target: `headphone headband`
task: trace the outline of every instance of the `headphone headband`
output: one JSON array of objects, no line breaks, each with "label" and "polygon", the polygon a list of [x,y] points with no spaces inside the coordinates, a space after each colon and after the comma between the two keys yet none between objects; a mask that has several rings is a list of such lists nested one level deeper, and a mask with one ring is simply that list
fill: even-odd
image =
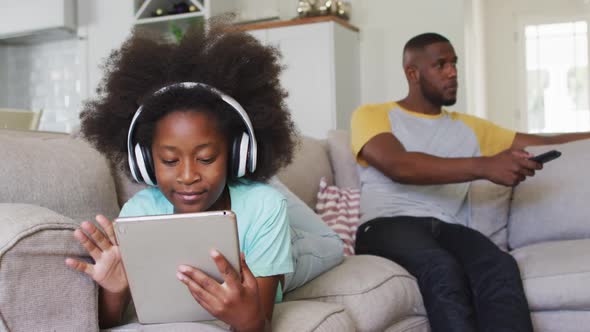
[{"label": "headphone headband", "polygon": [[[172,89],[179,88],[191,89],[200,88],[210,92],[217,96],[226,103],[239,114],[243,122],[246,126],[247,133],[250,139],[250,145],[248,150],[247,167],[250,173],[255,171],[257,164],[257,142],[254,133],[253,127],[247,113],[239,103],[235,99],[221,91],[207,84],[199,82],[179,82],[161,88],[154,92],[152,96],[158,96]],[[128,160],[131,172],[133,178],[139,181],[140,177],[138,173],[142,173],[142,170],[139,169],[133,159],[134,150],[132,141],[132,137],[136,123],[143,109],[143,105],[140,105],[133,117],[129,127],[127,140]],[[145,182],[150,185],[156,185],[147,177],[142,176]]]}]

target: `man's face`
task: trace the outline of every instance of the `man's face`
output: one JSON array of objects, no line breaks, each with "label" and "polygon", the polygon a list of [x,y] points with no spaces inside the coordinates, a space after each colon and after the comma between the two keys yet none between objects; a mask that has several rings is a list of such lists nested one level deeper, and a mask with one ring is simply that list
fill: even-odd
[{"label": "man's face", "polygon": [[437,105],[446,106],[455,105],[458,87],[457,74],[457,57],[451,44],[447,42],[436,42],[425,47],[419,59],[418,66],[420,74],[419,85],[424,97],[432,103]]}]

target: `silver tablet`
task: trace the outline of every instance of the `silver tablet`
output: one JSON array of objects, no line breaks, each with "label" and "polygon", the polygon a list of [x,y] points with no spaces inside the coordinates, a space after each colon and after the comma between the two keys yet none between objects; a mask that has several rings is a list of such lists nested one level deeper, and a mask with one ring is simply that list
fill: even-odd
[{"label": "silver tablet", "polygon": [[221,252],[236,271],[240,272],[239,248],[236,217],[232,211],[216,211],[210,212],[136,217],[124,217],[115,219],[114,226],[136,311],[140,323],[162,323],[210,320],[215,318],[196,302],[185,285],[176,278],[177,267],[182,264],[198,268],[217,280],[222,282],[222,278],[210,254],[210,249],[214,248]]}]

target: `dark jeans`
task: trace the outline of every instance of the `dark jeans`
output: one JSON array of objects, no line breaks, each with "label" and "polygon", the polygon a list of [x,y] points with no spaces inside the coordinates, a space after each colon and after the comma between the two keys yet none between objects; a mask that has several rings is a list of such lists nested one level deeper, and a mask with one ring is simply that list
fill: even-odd
[{"label": "dark jeans", "polygon": [[492,332],[513,331],[532,331],[531,318],[518,267],[512,256],[502,251],[481,233],[461,225],[447,223],[433,218],[393,217],[373,219],[361,225],[357,231],[356,246],[356,253],[376,255],[395,261],[416,277],[433,332],[440,331],[488,331]]}]

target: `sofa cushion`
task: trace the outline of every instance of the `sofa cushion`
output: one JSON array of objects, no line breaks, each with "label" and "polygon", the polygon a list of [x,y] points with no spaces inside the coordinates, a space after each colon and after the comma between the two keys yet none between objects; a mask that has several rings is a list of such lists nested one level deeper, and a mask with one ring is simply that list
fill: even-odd
[{"label": "sofa cushion", "polygon": [[[343,306],[337,304],[309,301],[293,301],[291,302],[285,302],[275,305],[273,313],[272,326],[273,331],[283,331],[290,332],[311,331],[318,332],[323,331],[327,332],[336,331],[355,331],[354,323],[346,312]],[[226,323],[219,321],[193,322],[158,324],[143,325],[138,323],[136,317],[132,317],[132,319],[124,325],[109,329],[102,330],[102,332],[138,332],[142,331],[175,332],[203,332],[226,331],[230,328]]]},{"label": "sofa cushion", "polygon": [[590,239],[582,240],[556,241],[536,244],[520,248],[512,252],[519,265],[530,308],[534,311],[561,310],[590,310],[590,260],[590,256],[586,253],[590,252]]},{"label": "sofa cushion", "polygon": [[470,206],[470,214],[467,226],[480,232],[488,237],[503,250],[507,250],[507,229],[508,217],[512,192],[512,188],[498,185],[486,180],[479,180],[471,183],[468,195],[468,199]]},{"label": "sofa cushion", "polygon": [[272,331],[290,331],[294,332],[305,331],[323,331],[327,332],[334,331],[356,331],[354,323],[342,305],[331,303],[326,303],[314,301],[293,301],[289,302],[285,302],[275,305],[273,314]]},{"label": "sofa cushion", "polygon": [[341,188],[360,188],[360,181],[357,169],[357,164],[352,152],[350,135],[348,131],[340,129],[341,130],[333,130],[329,131],[327,140],[329,157],[334,175],[334,184]]},{"label": "sofa cushion", "polygon": [[586,311],[564,310],[560,310],[556,311],[550,311],[532,312],[531,315],[533,326],[535,332],[560,332],[564,331],[569,332],[588,332],[590,324],[590,312]]},{"label": "sofa cushion", "polygon": [[22,204],[0,204],[0,331],[92,331],[98,328],[96,299],[98,290],[92,280],[84,274],[70,269],[66,266],[64,261],[66,256],[74,257],[85,256],[86,252],[73,236],[73,230],[78,226],[73,220],[41,207]]},{"label": "sofa cushion", "polygon": [[313,300],[336,303],[343,305],[359,331],[383,331],[394,322],[408,316],[425,314],[422,299],[415,278],[400,266],[384,258],[369,255],[347,256],[343,263],[326,272],[302,287],[284,295],[287,301],[300,300]]},{"label": "sofa cushion", "polygon": [[403,319],[402,321],[396,323],[390,327],[383,332],[429,332],[431,331],[428,319],[426,316],[414,316]]},{"label": "sofa cushion", "polygon": [[317,200],[316,196],[319,189],[320,178],[324,176],[329,184],[333,184],[333,176],[325,142],[317,139],[307,137],[303,137],[295,153],[294,159],[292,163],[284,169],[279,172],[278,176],[281,182],[286,186],[312,209],[314,208]]},{"label": "sofa cushion", "polygon": [[509,220],[509,244],[511,248],[518,248],[526,245],[549,240],[565,240],[586,238],[590,237],[590,205],[587,200],[590,195],[590,173],[588,172],[590,163],[590,140],[583,140],[560,145],[532,147],[528,149],[532,153],[539,154],[555,148],[563,153],[561,157],[544,165],[544,169],[537,172],[535,176],[518,185],[514,190]]},{"label": "sofa cushion", "polygon": [[60,135],[43,137],[25,136],[14,136],[5,132],[0,132],[0,154],[3,159],[0,165],[0,182],[3,186],[0,190],[0,202],[19,203],[26,203],[42,206],[78,221],[92,219],[100,212],[110,218],[118,215],[119,209],[117,202],[115,187],[111,172],[105,159],[85,142]]}]

